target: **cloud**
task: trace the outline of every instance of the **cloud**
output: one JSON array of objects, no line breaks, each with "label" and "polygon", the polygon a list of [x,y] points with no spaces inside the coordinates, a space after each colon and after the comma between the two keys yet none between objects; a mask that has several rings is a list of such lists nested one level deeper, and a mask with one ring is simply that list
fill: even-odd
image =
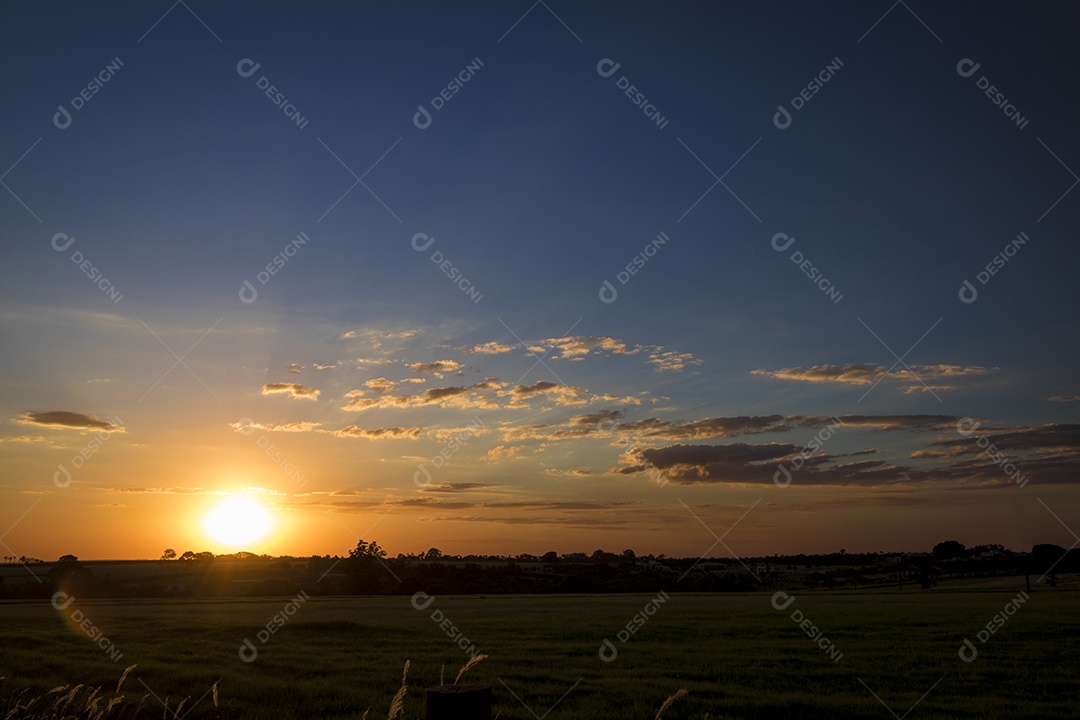
[{"label": "cloud", "polygon": [[872,449],[846,455],[806,454],[803,449],[787,443],[707,445],[674,445],[652,448],[632,448],[622,456],[623,465],[614,469],[614,473],[627,475],[657,471],[673,483],[683,485],[737,483],[759,484],[770,483],[781,464],[791,468],[796,485],[869,487],[934,484],[946,484],[951,487],[1007,487],[1030,482],[1038,484],[1077,484],[1080,480],[1075,470],[1080,463],[1080,424],[1052,424],[1036,427],[994,428],[934,441],[926,448],[913,451],[908,456],[915,464],[896,466],[878,458],[846,462],[844,458],[878,454]]},{"label": "cloud", "polygon": [[490,342],[463,347],[462,351],[468,353],[497,355],[508,353],[514,350],[515,346],[500,343],[492,341]]},{"label": "cloud", "polygon": [[320,391],[316,389],[307,387],[296,383],[272,383],[266,384],[262,387],[262,394],[267,395],[271,394],[284,393],[295,399],[306,399],[315,400],[320,396]]},{"label": "cloud", "polygon": [[838,419],[843,426],[872,428],[879,430],[939,430],[954,426],[959,418],[954,416],[923,414],[919,415],[847,415],[831,418],[816,416],[792,416],[787,419],[793,426],[802,427],[810,427],[835,424]]},{"label": "cloud", "polygon": [[545,469],[545,474],[558,477],[587,477],[594,474],[593,470],[583,469],[572,469],[568,470],[552,468]]},{"label": "cloud", "polygon": [[364,387],[379,393],[385,393],[391,391],[396,387],[396,383],[383,377],[379,377],[367,381],[363,383]]},{"label": "cloud", "polygon": [[303,365],[296,363],[291,363],[285,367],[290,373],[295,374],[300,374],[303,369]]},{"label": "cloud", "polygon": [[642,444],[652,440],[697,440],[738,437],[748,435],[788,432],[799,429],[830,426],[869,429],[884,431],[937,431],[954,426],[957,420],[956,416],[936,415],[846,415],[837,417],[784,415],[713,417],[687,421],[671,421],[653,417],[627,422],[621,410],[607,410],[573,416],[564,424],[544,423],[505,428],[502,435],[503,441],[538,440],[553,441],[564,440],[607,439],[619,444]]},{"label": "cloud", "polygon": [[475,490],[481,490],[497,486],[488,483],[466,482],[462,483],[447,483],[433,484],[421,489],[421,492],[436,493],[463,493]]},{"label": "cloud", "polygon": [[508,407],[523,407],[527,406],[525,399],[536,396],[545,395],[552,396],[558,405],[579,405],[586,404],[592,396],[587,389],[564,385],[547,381],[539,381],[531,385],[517,385],[509,392],[513,400]]},{"label": "cloud", "polygon": [[315,433],[344,438],[363,438],[371,440],[382,439],[419,439],[421,430],[417,427],[409,428],[397,427],[374,429],[366,429],[353,425],[333,430],[324,429],[320,422],[297,421],[281,424],[260,423],[251,421],[239,422],[230,423],[231,428],[243,435],[247,435],[256,430],[267,432]]},{"label": "cloud", "polygon": [[601,355],[606,356],[648,354],[648,363],[658,372],[680,372],[692,366],[702,365],[702,361],[693,357],[692,353],[680,353],[658,345],[643,344],[629,345],[621,339],[604,336],[568,336],[560,338],[550,338],[521,344],[516,346],[493,341],[465,346],[459,349],[465,353],[494,355],[510,353],[519,347],[538,357],[546,357],[555,360],[581,361],[590,356]]},{"label": "cloud", "polygon": [[856,385],[872,385],[886,379],[896,379],[908,383],[900,390],[906,394],[933,391],[944,391],[956,389],[954,385],[930,385],[928,381],[986,376],[999,369],[980,366],[964,366],[947,364],[927,365],[912,365],[890,369],[874,362],[842,365],[818,365],[804,368],[799,367],[776,370],[754,369],[751,374],[774,379],[813,383],[832,383]]},{"label": "cloud", "polygon": [[198,487],[191,488],[187,487],[99,487],[98,490],[117,493],[144,494],[214,494],[214,492]]},{"label": "cloud", "polygon": [[1065,403],[1080,402],[1080,396],[1072,395],[1074,396],[1051,396],[1045,400],[1049,402],[1060,403]]},{"label": "cloud", "polygon": [[229,426],[241,434],[249,434],[255,430],[274,432],[318,432],[322,423],[305,421],[295,421],[282,424],[267,424],[250,421],[243,422],[239,421],[229,424]]},{"label": "cloud", "polygon": [[332,364],[324,364],[314,363],[313,368],[320,371],[329,369],[333,369],[339,366],[340,362],[336,362]]},{"label": "cloud", "polygon": [[[783,443],[757,444],[734,443],[723,445],[674,445],[656,448],[630,450],[624,458],[632,464],[613,470],[620,475],[651,471],[660,472],[670,483],[682,485],[711,484],[773,484],[776,471],[781,463],[794,457],[801,449],[794,445]],[[833,458],[823,454],[805,460],[795,476],[799,485],[851,485],[874,486],[907,482],[902,473],[908,468],[890,466],[879,459],[836,465]]]},{"label": "cloud", "polygon": [[642,347],[628,348],[625,342],[611,337],[581,336],[571,336],[563,338],[543,340],[541,345],[550,348],[556,353],[555,357],[567,359],[576,359],[594,353],[606,352],[614,355],[629,354],[635,354],[642,351]]},{"label": "cloud", "polygon": [[622,410],[609,410],[583,415],[577,416],[571,419],[570,425],[579,426],[596,426],[603,422],[607,424],[619,422],[623,416]]},{"label": "cloud", "polygon": [[942,440],[932,443],[934,449],[952,456],[960,456],[962,460],[949,467],[955,473],[973,476],[995,484],[1012,485],[1024,480],[1037,484],[1074,484],[1080,481],[1076,469],[1080,464],[1080,424],[1073,423],[1025,427],[993,428],[976,428],[972,434]]},{"label": "cloud", "polygon": [[454,386],[429,389],[418,395],[406,396],[384,394],[374,398],[367,396],[365,390],[353,390],[346,393],[346,398],[350,398],[349,402],[343,406],[343,410],[358,411],[373,408],[402,408],[434,405],[442,407],[475,408],[493,409],[500,406],[484,393],[497,391],[505,385],[495,378],[489,378],[470,386]]},{"label": "cloud", "polygon": [[110,422],[96,417],[80,413],[65,411],[27,411],[17,419],[20,423],[55,428],[89,430],[103,432],[126,432],[122,424]]},{"label": "cloud", "polygon": [[880,366],[871,364],[853,364],[844,366],[832,365],[820,365],[807,368],[788,368],[775,371],[760,369],[753,370],[751,374],[777,379],[807,382],[830,382],[856,384],[871,384],[885,374]]},{"label": "cloud", "polygon": [[37,444],[58,448],[67,446],[62,442],[58,442],[55,438],[43,436],[39,436],[19,435],[0,438],[0,443]]},{"label": "cloud", "polygon": [[486,433],[490,430],[477,419],[472,425],[457,427],[438,428],[433,431],[435,439],[440,442],[447,442],[454,439],[464,442],[473,437],[477,437]]},{"label": "cloud", "polygon": [[679,353],[672,351],[665,351],[662,347],[658,347],[654,352],[650,353],[648,362],[653,365],[658,372],[680,372],[684,370],[689,366],[703,365],[703,361],[694,358],[692,354],[688,353]]},{"label": "cloud", "polygon": [[918,383],[901,388],[901,393],[908,395],[923,393],[931,393],[952,391],[958,388],[954,385],[931,385],[923,383]]},{"label": "cloud", "polygon": [[524,446],[512,446],[508,447],[503,445],[499,445],[492,448],[484,455],[480,459],[489,463],[513,458],[517,456],[524,450]]},{"label": "cloud", "polygon": [[784,417],[780,415],[759,416],[716,417],[686,422],[670,422],[654,418],[649,418],[638,421],[623,423],[614,428],[616,432],[637,437],[673,439],[697,439],[731,437],[750,434],[783,431],[791,429]]},{"label": "cloud", "polygon": [[418,374],[430,374],[438,378],[443,378],[444,374],[455,372],[460,372],[463,366],[452,360],[440,360],[426,363],[420,362],[406,364],[407,368]]},{"label": "cloud", "polygon": [[354,425],[350,425],[344,428],[328,432],[336,437],[364,438],[369,440],[384,439],[406,439],[417,440],[420,436],[420,427],[407,428],[399,427],[372,429],[360,428]]},{"label": "cloud", "polygon": [[354,339],[360,337],[367,339],[407,339],[416,335],[420,332],[419,328],[408,329],[403,331],[392,331],[376,328],[365,328],[361,329],[355,329],[343,332],[338,339]]},{"label": "cloud", "polygon": [[619,402],[625,405],[640,405],[640,400],[632,396],[621,398],[606,394],[602,395],[594,394],[584,388],[564,385],[547,381],[539,381],[531,385],[517,385],[508,393],[502,393],[510,396],[511,400],[505,407],[515,409],[529,407],[527,400],[537,397],[546,396],[553,398],[557,405],[566,406],[583,405],[592,402]]}]

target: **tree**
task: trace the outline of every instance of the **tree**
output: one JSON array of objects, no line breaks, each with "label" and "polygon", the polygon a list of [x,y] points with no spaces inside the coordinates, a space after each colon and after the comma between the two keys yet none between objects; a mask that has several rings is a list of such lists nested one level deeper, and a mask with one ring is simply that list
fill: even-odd
[{"label": "tree", "polygon": [[386,572],[384,568],[384,560],[387,554],[376,541],[368,542],[359,539],[356,548],[350,551],[346,563],[347,572],[353,577],[356,591],[360,593],[373,593],[379,591],[383,576]]},{"label": "tree", "polygon": [[184,552],[179,559],[183,561],[189,561],[197,559],[195,553],[189,550]]},{"label": "tree", "polygon": [[[349,558],[355,560],[380,560],[386,557],[387,553],[380,547],[376,541],[368,542],[359,539],[356,548],[349,551]],[[437,549],[433,548],[427,552],[434,552],[441,555]]]},{"label": "tree", "polygon": [[962,543],[953,540],[937,543],[932,550],[932,554],[936,559],[945,560],[962,557],[966,549]]},{"label": "tree", "polygon": [[77,578],[90,576],[93,574],[80,563],[75,555],[68,554],[60,557],[50,570],[49,576],[56,582],[64,578],[73,577]]},{"label": "tree", "polygon": [[166,561],[176,559],[177,555],[176,551],[171,548],[166,548],[162,554],[160,559]]},{"label": "tree", "polygon": [[1062,560],[1069,551],[1059,545],[1046,543],[1033,545],[1030,553],[1031,559],[1035,564],[1035,572],[1042,570],[1049,586],[1057,586],[1057,571]]},{"label": "tree", "polygon": [[441,560],[443,556],[442,552],[437,548],[432,547],[424,554],[422,559],[429,561],[434,561]]}]

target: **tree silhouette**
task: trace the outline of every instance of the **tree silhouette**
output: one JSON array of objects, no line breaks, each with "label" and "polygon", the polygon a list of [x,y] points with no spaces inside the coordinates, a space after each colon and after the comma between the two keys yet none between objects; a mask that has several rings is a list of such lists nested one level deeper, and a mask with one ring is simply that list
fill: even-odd
[{"label": "tree silhouette", "polygon": [[937,544],[933,547],[932,554],[936,559],[944,560],[962,557],[966,549],[962,543],[954,540],[948,540]]},{"label": "tree silhouette", "polygon": [[376,541],[368,542],[359,539],[356,548],[350,551],[346,563],[347,573],[352,576],[356,591],[360,593],[371,593],[378,592],[383,580],[383,576],[387,574],[384,562],[386,551],[381,548]]}]

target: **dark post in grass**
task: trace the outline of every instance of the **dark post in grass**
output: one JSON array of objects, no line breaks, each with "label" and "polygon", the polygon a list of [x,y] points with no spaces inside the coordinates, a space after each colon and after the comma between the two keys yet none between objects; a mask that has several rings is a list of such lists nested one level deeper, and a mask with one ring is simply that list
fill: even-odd
[{"label": "dark post in grass", "polygon": [[491,685],[446,685],[426,689],[426,720],[491,720]]}]

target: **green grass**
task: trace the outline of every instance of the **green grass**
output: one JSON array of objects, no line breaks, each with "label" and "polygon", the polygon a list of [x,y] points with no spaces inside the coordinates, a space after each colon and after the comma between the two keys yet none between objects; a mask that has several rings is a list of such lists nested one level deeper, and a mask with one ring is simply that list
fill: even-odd
[{"label": "green grass", "polygon": [[[1018,591],[797,592],[795,602],[783,612],[771,607],[772,593],[736,595],[673,595],[626,644],[617,642],[616,633],[652,599],[652,595],[439,597],[424,611],[414,610],[408,597],[310,599],[263,645],[255,634],[290,599],[78,601],[78,606],[124,655],[116,663],[48,603],[0,602],[0,696],[78,683],[113,689],[125,666],[137,664],[123,688],[129,701],[152,693],[172,707],[186,697],[190,709],[220,677],[218,709],[207,695],[187,717],[235,719],[358,718],[371,707],[370,719],[385,717],[407,659],[411,661],[405,718],[424,718],[423,688],[438,684],[442,665],[449,682],[469,657],[430,618],[439,609],[488,659],[471,669],[462,681],[492,684],[499,720],[541,718],[562,697],[547,718],[651,719],[666,698],[683,686],[690,692],[665,713],[665,720],[687,718],[888,718],[903,714],[934,686],[907,718],[1075,718],[1075,699],[1080,689],[1080,595],[1074,587],[1038,587],[1029,601],[984,645],[974,636]],[[799,608],[844,655],[834,663],[789,617]],[[975,641],[980,655],[974,663],[961,662],[957,653],[964,636]],[[620,650],[614,662],[601,662],[597,650],[607,636]],[[247,664],[238,652],[246,636],[258,647],[258,658]],[[152,695],[145,704],[155,718],[163,706]]]}]

